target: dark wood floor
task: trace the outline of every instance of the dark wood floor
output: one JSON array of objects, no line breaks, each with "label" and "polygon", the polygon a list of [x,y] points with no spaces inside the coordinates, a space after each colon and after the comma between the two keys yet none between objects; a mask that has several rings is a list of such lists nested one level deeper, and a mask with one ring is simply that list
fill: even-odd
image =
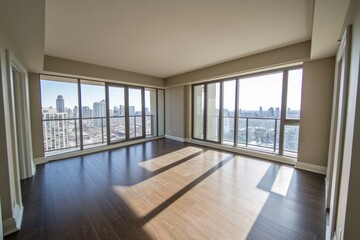
[{"label": "dark wood floor", "polygon": [[288,166],[197,146],[168,140],[157,140],[142,144],[49,163],[37,166],[37,172],[34,177],[21,182],[24,207],[24,216],[21,231],[6,237],[5,239],[211,239],[292,239],[324,239],[325,227],[324,196],[324,176],[294,169]]}]

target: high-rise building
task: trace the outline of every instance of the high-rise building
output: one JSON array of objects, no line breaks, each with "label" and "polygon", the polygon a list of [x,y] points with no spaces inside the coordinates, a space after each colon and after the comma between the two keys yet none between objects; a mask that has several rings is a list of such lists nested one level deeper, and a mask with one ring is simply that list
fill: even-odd
[{"label": "high-rise building", "polygon": [[274,108],[272,107],[271,106],[268,110],[268,116],[270,117],[274,117]]},{"label": "high-rise building", "polygon": [[76,106],[74,106],[73,111],[73,118],[78,118],[78,107]]},{"label": "high-rise building", "polygon": [[275,110],[275,113],[274,114],[276,118],[279,118],[280,116],[280,109],[278,106]]},{"label": "high-rise building", "polygon": [[113,116],[120,116],[120,111],[118,107],[116,106],[114,106],[113,112]]},{"label": "high-rise building", "polygon": [[90,107],[88,106],[83,106],[82,109],[82,116],[83,118],[87,118],[91,117],[90,114]]},{"label": "high-rise building", "polygon": [[125,106],[124,105],[120,105],[120,116],[125,116]]},{"label": "high-rise building", "polygon": [[[100,102],[94,102],[93,105],[93,116],[94,118],[99,117],[105,117],[106,115],[106,105],[105,100],[101,100]],[[93,123],[94,127],[99,127],[106,126],[106,121],[105,119],[97,118],[98,119],[93,119]]]},{"label": "high-rise building", "polygon": [[67,116],[68,118],[72,118],[73,114],[73,112],[71,108],[67,108],[66,110]]},{"label": "high-rise building", "polygon": [[130,116],[135,114],[135,106],[129,106],[129,114]]},{"label": "high-rise building", "polygon": [[43,109],[42,116],[44,123],[43,131],[44,141],[44,145],[45,151],[57,150],[67,148],[69,144],[68,133],[68,128],[67,113],[63,112],[59,113],[57,109],[49,108]]},{"label": "high-rise building", "polygon": [[65,111],[64,100],[62,96],[63,95],[58,95],[56,101],[56,109],[58,113],[64,113]]}]

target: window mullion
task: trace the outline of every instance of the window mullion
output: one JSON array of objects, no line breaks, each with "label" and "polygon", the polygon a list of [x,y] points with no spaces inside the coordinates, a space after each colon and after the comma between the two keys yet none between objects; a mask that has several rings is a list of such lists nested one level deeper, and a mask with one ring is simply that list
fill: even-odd
[{"label": "window mullion", "polygon": [[284,133],[286,117],[287,98],[287,94],[288,76],[288,70],[284,70],[283,75],[282,97],[281,106],[281,110],[280,127],[279,146],[279,155],[283,155],[284,143]]},{"label": "window mullion", "polygon": [[130,128],[129,123],[130,123],[129,118],[129,98],[128,100],[129,95],[128,90],[129,92],[129,88],[127,86],[125,87],[124,88],[125,104],[125,137],[126,141],[129,141],[130,137],[130,133],[129,132]]},{"label": "window mullion", "polygon": [[105,85],[105,91],[106,113],[107,134],[107,145],[111,144],[110,143],[110,113],[109,108],[110,110],[109,95],[109,86],[106,82]]},{"label": "window mullion", "polygon": [[80,79],[77,79],[78,91],[78,104],[79,108],[78,109],[79,123],[80,139],[80,150],[83,150],[83,129],[82,114],[82,110],[81,93],[81,84]]},{"label": "window mullion", "polygon": [[238,127],[239,111],[239,85],[240,87],[239,81],[241,80],[237,79],[236,80],[235,98],[235,108],[234,131],[234,146],[237,147],[238,145]]},{"label": "window mullion", "polygon": [[223,142],[222,138],[223,130],[223,102],[224,104],[223,98],[224,94],[223,93],[223,81],[221,81],[220,84],[220,94],[219,101],[220,99],[219,108],[219,113],[218,126],[219,126],[218,133],[218,141],[221,145]]}]

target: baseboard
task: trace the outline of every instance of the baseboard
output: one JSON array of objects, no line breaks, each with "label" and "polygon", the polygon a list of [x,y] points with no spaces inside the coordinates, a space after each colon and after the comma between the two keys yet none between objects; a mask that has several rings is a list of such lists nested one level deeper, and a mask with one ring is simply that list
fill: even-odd
[{"label": "baseboard", "polygon": [[33,160],[35,165],[43,164],[48,162],[48,160],[46,158],[42,157],[38,158],[34,158]]},{"label": "baseboard", "polygon": [[165,138],[181,142],[186,142],[186,139],[184,138],[173,136],[169,135],[165,135]]},{"label": "baseboard", "polygon": [[238,148],[236,147],[207,142],[193,139],[189,139],[188,142],[199,145],[213,148],[217,149],[231,152],[248,156],[253,157],[264,159],[276,162],[288,164],[294,166],[296,162],[297,161],[293,158],[278,155],[270,153],[266,153],[257,151],[253,151],[249,149]]},{"label": "baseboard", "polygon": [[23,206],[16,205],[13,210],[13,217],[5,220],[3,222],[3,235],[6,236],[19,230],[20,230],[21,225],[23,216]]},{"label": "baseboard", "polygon": [[81,156],[88,154],[104,151],[127,146],[142,143],[149,141],[160,139],[164,138],[164,136],[158,136],[160,137],[145,138],[121,143],[102,146],[87,149],[80,151],[80,150],[51,156],[45,157],[35,158],[33,162],[37,165],[46,163],[51,161],[74,157]]},{"label": "baseboard", "polygon": [[326,167],[316,165],[302,162],[297,162],[295,166],[295,168],[304,170],[308,171],[322,174],[326,175],[327,169]]}]

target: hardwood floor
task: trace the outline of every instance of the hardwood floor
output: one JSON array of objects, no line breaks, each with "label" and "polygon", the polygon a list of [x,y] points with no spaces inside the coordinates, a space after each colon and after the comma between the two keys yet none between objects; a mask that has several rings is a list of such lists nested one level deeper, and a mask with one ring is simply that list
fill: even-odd
[{"label": "hardwood floor", "polygon": [[170,140],[157,140],[142,144],[49,163],[37,166],[37,172],[34,177],[21,182],[24,207],[24,216],[21,231],[6,237],[5,239],[262,239],[325,239],[324,184],[324,176],[294,169],[290,166],[275,163]]}]

